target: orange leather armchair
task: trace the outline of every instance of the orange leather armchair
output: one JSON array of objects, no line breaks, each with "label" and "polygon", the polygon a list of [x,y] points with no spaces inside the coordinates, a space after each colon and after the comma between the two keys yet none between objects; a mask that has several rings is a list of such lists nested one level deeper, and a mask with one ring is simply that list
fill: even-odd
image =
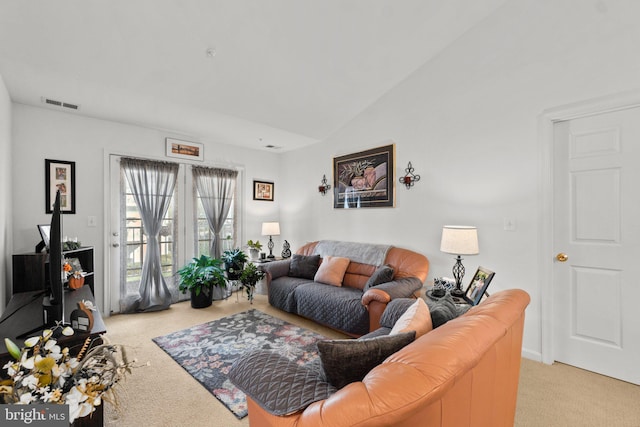
[{"label": "orange leather armchair", "polygon": [[463,315],[424,335],[386,360],[368,373],[362,382],[351,383],[324,400],[313,403],[301,412],[286,416],[275,416],[263,409],[254,401],[248,398],[249,417],[250,425],[256,427],[283,426],[393,426],[488,427],[513,426],[515,415],[525,309],[531,299],[523,290],[506,290],[494,294],[481,304],[473,308]]}]

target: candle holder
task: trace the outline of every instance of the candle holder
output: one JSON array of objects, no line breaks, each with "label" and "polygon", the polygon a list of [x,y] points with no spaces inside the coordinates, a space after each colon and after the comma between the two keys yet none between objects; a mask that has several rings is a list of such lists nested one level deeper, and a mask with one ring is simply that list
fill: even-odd
[{"label": "candle holder", "polygon": [[420,180],[420,175],[413,174],[414,170],[414,169],[410,161],[408,164],[407,168],[405,168],[405,174],[404,176],[399,178],[399,183],[404,184],[407,189],[409,189],[413,186],[415,182]]},{"label": "candle holder", "polygon": [[321,181],[321,185],[318,187],[318,191],[322,194],[322,196],[326,195],[327,192],[331,189],[331,185],[328,184],[326,177],[327,176],[323,174],[323,177]]}]

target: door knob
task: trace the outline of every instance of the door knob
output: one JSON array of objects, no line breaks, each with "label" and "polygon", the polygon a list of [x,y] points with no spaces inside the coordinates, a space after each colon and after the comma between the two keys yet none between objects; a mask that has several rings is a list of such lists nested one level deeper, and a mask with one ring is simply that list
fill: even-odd
[{"label": "door knob", "polygon": [[559,253],[556,255],[556,259],[560,262],[566,262],[568,259],[568,255],[564,253]]},{"label": "door knob", "polygon": [[119,243],[114,243],[113,242],[112,247],[116,248],[120,246]]}]

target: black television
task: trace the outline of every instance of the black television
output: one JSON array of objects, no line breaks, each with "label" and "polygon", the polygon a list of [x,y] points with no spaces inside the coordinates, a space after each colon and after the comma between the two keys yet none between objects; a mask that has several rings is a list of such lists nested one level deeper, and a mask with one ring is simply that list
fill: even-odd
[{"label": "black television", "polygon": [[55,201],[53,206],[49,236],[49,278],[43,303],[43,308],[44,324],[47,326],[52,326],[59,322],[64,323],[64,283],[62,275],[62,219],[60,207],[60,193],[59,189],[56,193]]}]

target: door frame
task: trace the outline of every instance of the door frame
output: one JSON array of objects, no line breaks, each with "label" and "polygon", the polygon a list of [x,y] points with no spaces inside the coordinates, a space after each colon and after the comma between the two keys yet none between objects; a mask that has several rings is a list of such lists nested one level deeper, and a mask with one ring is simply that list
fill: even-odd
[{"label": "door frame", "polygon": [[541,113],[538,119],[538,131],[540,167],[540,209],[539,222],[540,236],[538,252],[539,261],[540,289],[541,353],[538,358],[544,363],[551,364],[555,361],[554,334],[554,323],[553,274],[554,256],[553,251],[554,227],[553,216],[555,207],[553,203],[554,194],[553,165],[554,124],[557,122],[633,108],[640,107],[640,90],[634,90],[556,107],[545,110]]}]

